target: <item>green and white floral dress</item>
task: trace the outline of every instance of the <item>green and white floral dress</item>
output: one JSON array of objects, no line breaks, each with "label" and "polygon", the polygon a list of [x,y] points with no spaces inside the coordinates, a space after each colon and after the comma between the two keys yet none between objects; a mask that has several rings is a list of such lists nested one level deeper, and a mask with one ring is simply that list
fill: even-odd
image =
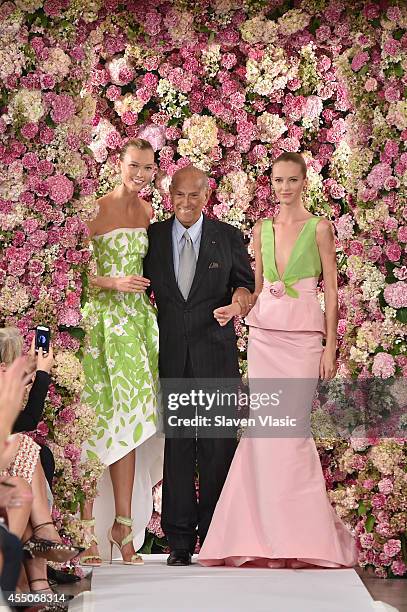
[{"label": "green and white floral dress", "polygon": [[[83,314],[89,333],[89,340],[83,361],[86,382],[82,399],[96,411],[97,421],[93,436],[87,442],[85,450],[89,458],[97,456],[106,466],[114,463],[155,434],[157,417],[158,363],[158,329],[155,310],[146,294],[99,290],[85,305]],[[92,238],[98,276],[126,276],[143,273],[143,260],[148,248],[147,231],[143,228],[120,228]]]}]

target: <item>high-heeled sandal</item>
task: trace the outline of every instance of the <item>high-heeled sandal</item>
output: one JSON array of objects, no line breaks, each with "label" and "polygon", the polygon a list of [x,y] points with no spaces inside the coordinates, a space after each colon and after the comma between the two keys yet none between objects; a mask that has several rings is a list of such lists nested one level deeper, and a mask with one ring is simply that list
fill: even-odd
[{"label": "high-heeled sandal", "polygon": [[[122,555],[122,563],[126,565],[140,565],[144,564],[142,557],[137,553],[133,554],[129,562],[123,559],[123,555],[122,548],[133,540],[134,536],[132,529],[130,532],[122,541],[120,544],[116,541],[114,539],[112,535],[112,528],[110,528],[107,535],[109,541],[111,545],[110,564],[112,564],[113,558],[113,545],[116,545],[119,549]],[[120,524],[124,525],[131,528],[133,523],[132,519],[130,518],[120,516],[116,516],[115,521]]]},{"label": "high-heeled sandal", "polygon": [[[85,555],[80,557],[79,562],[82,566],[99,567],[102,565],[102,559],[100,555]],[[84,527],[93,528],[95,525],[95,518],[90,519],[82,519],[81,522]],[[88,548],[90,548],[93,544],[98,545],[98,540],[95,534],[91,532],[91,536],[88,542]]]},{"label": "high-heeled sandal", "polygon": [[42,538],[35,535],[42,526],[54,524],[51,522],[46,522],[38,525],[32,528],[33,534],[30,538],[23,543],[23,549],[26,555],[30,558],[42,558],[51,561],[62,563],[70,560],[82,552],[83,552],[84,548],[75,546],[66,545],[60,542]]},{"label": "high-heeled sandal", "polygon": [[[36,612],[67,612],[69,608],[69,601],[73,599],[73,595],[68,595],[64,594],[65,602],[52,601],[43,605],[45,606],[40,605],[40,607],[35,606]],[[48,580],[45,578],[38,578],[36,579],[29,580],[29,584],[31,593],[35,594],[42,593],[51,595],[55,593],[49,584]],[[31,585],[36,582],[44,582],[48,583],[48,587],[46,588],[34,590],[31,589]]]}]

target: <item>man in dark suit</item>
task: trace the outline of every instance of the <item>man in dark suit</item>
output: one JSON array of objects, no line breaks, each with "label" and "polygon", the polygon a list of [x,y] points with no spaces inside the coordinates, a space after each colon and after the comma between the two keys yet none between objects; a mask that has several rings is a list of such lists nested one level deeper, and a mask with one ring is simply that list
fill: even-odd
[{"label": "man in dark suit", "polygon": [[[149,248],[144,265],[144,275],[150,279],[157,307],[160,338],[159,351],[159,367],[161,379],[197,379],[239,378],[238,357],[233,320],[234,315],[245,315],[249,308],[250,292],[254,292],[254,277],[241,232],[231,225],[205,217],[201,212],[210,197],[207,175],[190,165],[174,173],[170,189],[175,216],[166,221],[152,224],[149,229]],[[165,437],[164,474],[162,508],[162,528],[167,537],[171,552],[167,561],[168,565],[189,565],[196,544],[197,528],[202,545],[236,448],[236,437]],[[199,506],[197,500],[195,486],[196,466],[199,473]]]}]

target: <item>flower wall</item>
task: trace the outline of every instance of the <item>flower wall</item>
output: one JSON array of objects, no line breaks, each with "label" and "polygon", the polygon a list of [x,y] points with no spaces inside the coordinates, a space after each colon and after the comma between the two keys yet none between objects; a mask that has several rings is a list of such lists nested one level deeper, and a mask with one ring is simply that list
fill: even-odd
[{"label": "flower wall", "polygon": [[[249,241],[254,221],[279,212],[270,184],[271,161],[283,151],[305,151],[310,185],[305,199],[311,212],[328,216],[336,226],[340,284],[339,373],[344,376],[385,378],[405,374],[407,361],[403,339],[406,307],[405,226],[407,104],[405,100],[406,84],[407,13],[401,2],[376,4],[318,0],[303,2],[211,0],[143,3],[138,1],[18,0],[2,4],[0,73],[2,79],[0,241],[0,308],[2,323],[17,324],[28,339],[35,323],[51,323],[58,352],[45,423],[38,432],[52,443],[58,459],[57,495],[63,521],[90,490],[101,466],[81,463],[79,445],[92,428],[92,416],[78,400],[83,382],[80,361],[84,331],[80,316],[80,302],[89,254],[84,223],[94,212],[93,197],[107,192],[117,183],[117,151],[126,137],[139,136],[149,139],[157,149],[158,175],[149,192],[158,221],[171,213],[167,186],[176,169],[191,162],[210,173],[213,194],[206,213],[240,227]],[[360,564],[374,566],[379,576],[406,574],[405,524],[406,520],[405,480],[406,454],[404,440],[368,440],[363,448],[324,440],[318,443],[328,485],[339,512],[356,528],[361,551]],[[244,371],[247,330],[240,320],[236,324]],[[77,529],[71,520],[70,533]]]}]

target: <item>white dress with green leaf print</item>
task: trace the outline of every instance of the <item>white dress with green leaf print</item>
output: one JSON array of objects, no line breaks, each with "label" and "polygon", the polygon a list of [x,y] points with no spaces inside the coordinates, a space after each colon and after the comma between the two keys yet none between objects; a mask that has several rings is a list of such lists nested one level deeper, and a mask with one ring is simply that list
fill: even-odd
[{"label": "white dress with green leaf print", "polygon": [[[83,315],[90,331],[88,346],[83,361],[86,382],[82,399],[96,411],[97,421],[93,436],[84,447],[89,458],[97,456],[105,465],[110,465],[144,442],[156,433],[158,374],[158,329],[155,310],[146,294],[99,290],[84,307]],[[143,274],[143,259],[148,249],[148,239],[146,230],[142,228],[121,228],[92,238],[98,276],[125,276]]]}]

